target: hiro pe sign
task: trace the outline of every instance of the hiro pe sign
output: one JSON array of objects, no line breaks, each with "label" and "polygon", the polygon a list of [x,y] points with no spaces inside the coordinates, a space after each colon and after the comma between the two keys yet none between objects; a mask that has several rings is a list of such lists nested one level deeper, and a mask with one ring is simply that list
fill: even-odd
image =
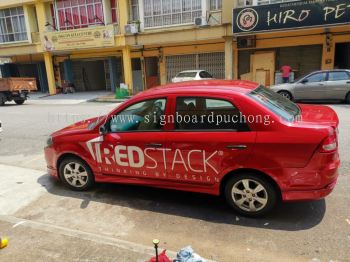
[{"label": "hiro pe sign", "polygon": [[350,24],[350,0],[306,0],[304,1],[300,1],[283,3],[239,8],[233,10],[233,33],[235,34],[264,32],[268,31],[281,30],[310,27],[318,27],[345,24]]}]

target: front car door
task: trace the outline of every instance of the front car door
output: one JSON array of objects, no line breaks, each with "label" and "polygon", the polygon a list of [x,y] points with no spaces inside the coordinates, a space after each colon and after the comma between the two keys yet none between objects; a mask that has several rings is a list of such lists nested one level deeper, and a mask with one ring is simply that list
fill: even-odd
[{"label": "front car door", "polygon": [[105,128],[107,129],[107,133],[91,142],[88,147],[99,167],[101,173],[105,175],[106,181],[113,181],[133,183],[141,183],[145,184],[145,180],[152,184],[152,180],[166,176],[164,165],[159,164],[163,158],[162,149],[164,145],[163,127],[161,117],[166,111],[167,100],[164,96],[157,98],[152,98],[134,103],[120,110],[110,117],[105,124]]},{"label": "front car door", "polygon": [[297,100],[309,100],[320,99],[324,96],[325,88],[324,90],[325,83],[327,76],[327,72],[316,72],[318,73],[313,73],[307,76],[295,84],[294,97]]},{"label": "front car door", "polygon": [[346,96],[350,90],[350,73],[346,71],[333,71],[329,72],[328,80],[326,83],[325,87],[326,91],[325,92],[325,97],[322,99],[328,99],[343,100],[347,97]]},{"label": "front car door", "polygon": [[166,147],[170,150],[167,154],[167,170],[168,178],[175,182],[180,183],[183,189],[189,188],[193,191],[201,191],[204,187],[207,190],[216,190],[214,184],[218,184],[223,176],[233,169],[244,165],[248,159],[255,143],[256,132],[252,131],[246,123],[234,123],[233,119],[239,121],[241,113],[237,106],[235,106],[231,100],[226,97],[210,96],[205,97],[193,95],[189,96],[175,96],[172,98],[175,111],[173,112],[174,120],[173,129],[165,133]]}]

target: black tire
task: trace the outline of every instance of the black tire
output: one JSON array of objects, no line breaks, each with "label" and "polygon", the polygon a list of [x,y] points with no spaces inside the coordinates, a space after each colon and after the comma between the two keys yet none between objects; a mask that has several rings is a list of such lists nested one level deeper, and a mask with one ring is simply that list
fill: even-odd
[{"label": "black tire", "polygon": [[3,106],[5,103],[7,99],[6,98],[4,94],[0,93],[0,106]]},{"label": "black tire", "polygon": [[[250,173],[245,174],[239,174],[235,175],[226,183],[225,188],[225,196],[226,200],[231,207],[238,213],[244,216],[253,217],[259,217],[264,215],[268,213],[276,205],[277,201],[277,194],[276,190],[272,184],[268,180],[261,176]],[[256,211],[250,210],[250,205],[254,205]],[[258,188],[258,184],[260,189],[257,193],[253,190]],[[248,190],[244,185],[248,180]],[[262,204],[262,200],[267,202],[264,204]],[[237,193],[232,193],[234,189]],[[238,204],[243,203],[240,205]]]},{"label": "black tire", "polygon": [[293,99],[293,97],[291,93],[287,91],[286,91],[282,90],[284,91],[280,91],[277,93],[284,97],[292,101]]},{"label": "black tire", "polygon": [[[86,162],[77,157],[68,157],[63,159],[59,165],[59,177],[63,184],[69,188],[75,191],[84,191],[90,189],[95,183],[93,172]],[[86,174],[79,176],[78,172],[82,173],[85,172]],[[69,168],[72,170],[69,175]],[[81,168],[76,168],[78,164]],[[71,179],[67,177],[71,174]],[[74,180],[76,181],[74,184]],[[82,183],[82,181],[86,183]],[[76,186],[73,185],[76,184]]]},{"label": "black tire", "polygon": [[23,99],[19,100],[15,100],[15,102],[17,105],[21,105],[26,101]]},{"label": "black tire", "polygon": [[346,96],[345,102],[348,104],[350,104],[350,91]]}]

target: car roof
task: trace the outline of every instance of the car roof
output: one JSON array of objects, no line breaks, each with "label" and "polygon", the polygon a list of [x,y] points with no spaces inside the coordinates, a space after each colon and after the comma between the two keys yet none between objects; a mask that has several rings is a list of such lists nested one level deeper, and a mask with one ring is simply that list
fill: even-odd
[{"label": "car roof", "polygon": [[207,70],[187,70],[179,72],[179,74],[182,73],[194,72],[198,72],[205,71]]},{"label": "car roof", "polygon": [[155,95],[179,94],[184,95],[188,94],[194,91],[199,93],[203,92],[204,94],[210,92],[225,94],[234,92],[235,93],[242,93],[246,94],[259,86],[259,84],[254,82],[241,80],[201,80],[199,81],[189,81],[177,83],[172,83],[161,86],[154,87],[138,94],[133,97],[145,97]]},{"label": "car roof", "polygon": [[315,73],[320,73],[335,72],[343,72],[345,71],[350,72],[350,70],[348,69],[331,69],[329,70],[319,70],[311,72],[308,74],[307,75]]}]

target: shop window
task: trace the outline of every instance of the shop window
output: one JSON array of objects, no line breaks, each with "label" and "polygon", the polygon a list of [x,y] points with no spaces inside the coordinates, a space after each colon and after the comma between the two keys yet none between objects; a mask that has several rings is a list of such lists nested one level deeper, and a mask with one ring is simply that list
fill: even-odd
[{"label": "shop window", "polygon": [[130,6],[130,20],[133,21],[138,21],[140,19],[139,16],[139,4],[138,0],[131,0],[130,2],[129,0]]},{"label": "shop window", "polygon": [[55,11],[54,10],[54,5],[52,4],[50,4],[50,10],[52,18],[53,23],[52,25],[53,29],[56,29],[57,28],[56,15]]},{"label": "shop window", "polygon": [[112,23],[116,23],[118,22],[117,11],[117,0],[110,0],[111,9],[112,19]]},{"label": "shop window", "polygon": [[23,41],[28,40],[24,14],[23,9],[22,7],[13,7],[15,8],[4,9],[0,10],[0,43],[14,42],[19,41]]},{"label": "shop window", "polygon": [[193,23],[195,18],[201,17],[202,13],[202,9],[201,0],[144,0],[144,27],[147,28],[165,26],[169,25],[186,24]]},{"label": "shop window", "polygon": [[210,0],[210,10],[221,10],[222,8],[222,0]]},{"label": "shop window", "polygon": [[104,25],[104,18],[102,0],[56,0],[57,20],[60,30],[66,30],[82,28],[87,27],[93,25]]}]

